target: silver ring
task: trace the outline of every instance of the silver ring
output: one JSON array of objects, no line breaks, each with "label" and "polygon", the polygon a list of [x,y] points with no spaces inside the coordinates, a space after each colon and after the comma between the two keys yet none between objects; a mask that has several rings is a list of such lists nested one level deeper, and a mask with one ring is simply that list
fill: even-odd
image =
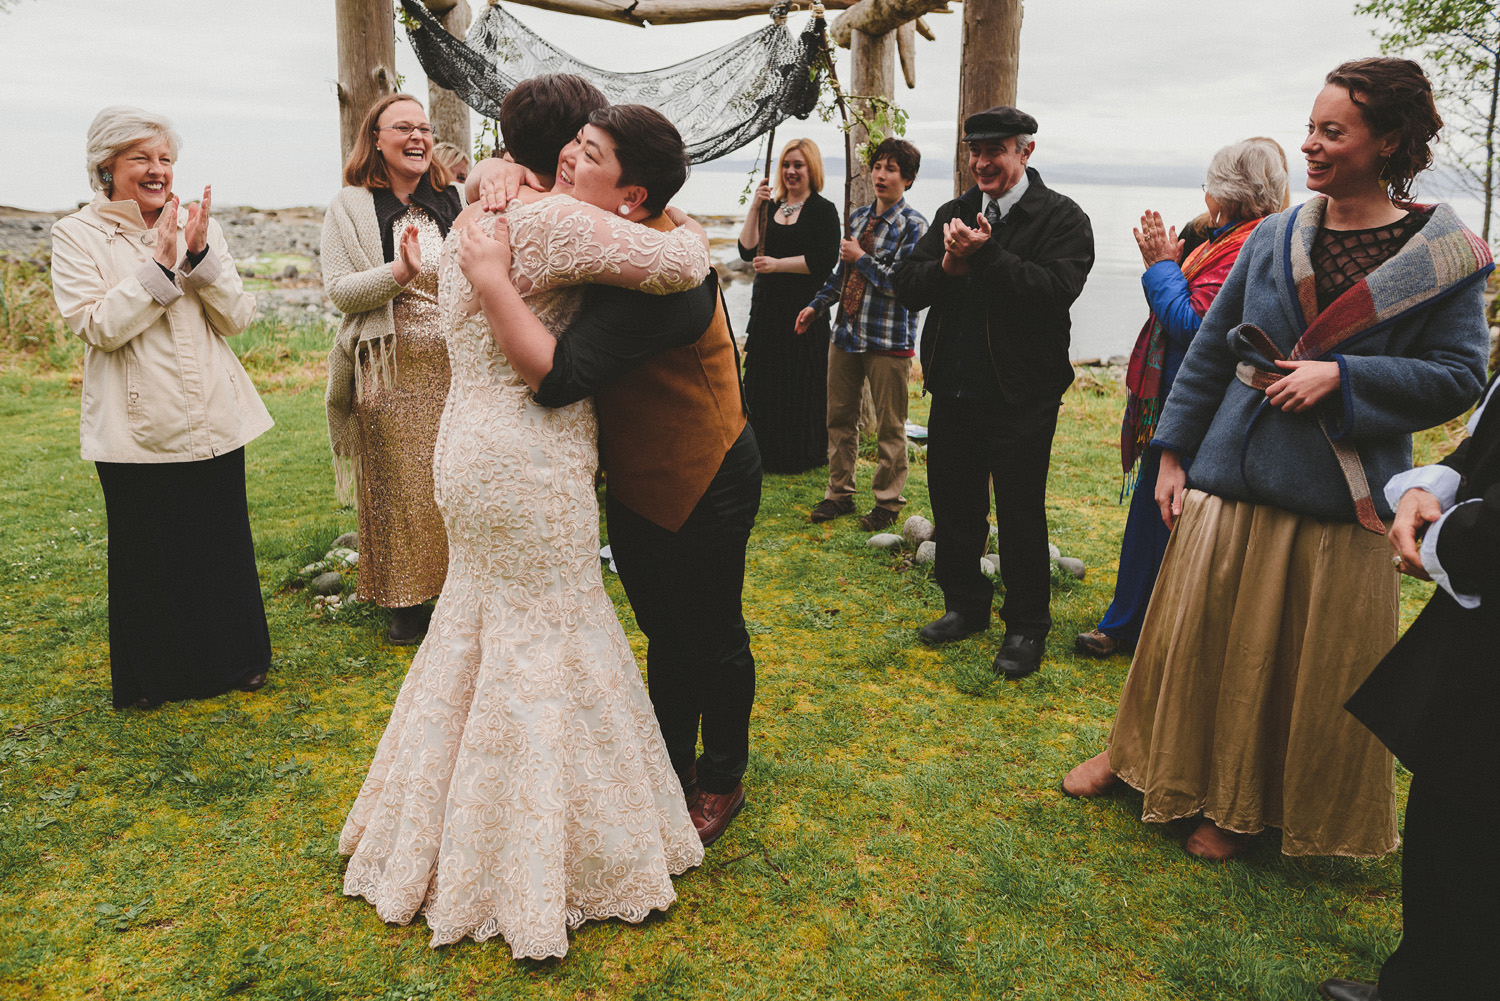
[{"label": "silver ring", "polygon": [[1392,556],[1392,563],[1394,567],[1399,569],[1404,563],[1404,558],[1399,555]]}]

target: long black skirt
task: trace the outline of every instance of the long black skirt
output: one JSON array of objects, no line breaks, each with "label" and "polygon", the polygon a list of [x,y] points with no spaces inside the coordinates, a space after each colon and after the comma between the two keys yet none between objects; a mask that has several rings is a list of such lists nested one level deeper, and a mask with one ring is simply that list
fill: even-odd
[{"label": "long black skirt", "polygon": [[244,448],[210,459],[191,462],[150,464],[97,462],[96,466],[105,497],[108,522],[109,627],[113,702],[117,708],[144,699],[150,703],[217,696],[270,667],[271,647],[255,560],[246,499]]}]

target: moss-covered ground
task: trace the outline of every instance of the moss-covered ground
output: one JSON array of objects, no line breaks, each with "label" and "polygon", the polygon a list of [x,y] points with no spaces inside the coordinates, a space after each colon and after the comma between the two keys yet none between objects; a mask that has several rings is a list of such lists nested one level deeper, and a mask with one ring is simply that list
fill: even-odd
[{"label": "moss-covered ground", "polygon": [[[413,652],[385,645],[383,613],[367,607],[319,615],[298,574],[355,520],[332,499],[319,368],[326,330],[261,323],[241,345],[278,425],[248,449],[251,514],[276,660],[265,690],[141,711],[109,708],[105,515],[94,469],[77,458],[78,389],[72,367],[19,359],[0,374],[0,997],[13,998],[471,998],[772,999],[906,998],[1301,999],[1332,973],[1370,978],[1399,935],[1399,860],[1285,859],[1272,831],[1231,864],[1204,864],[1181,849],[1191,824],[1142,825],[1135,794],[1076,803],[1058,791],[1063,772],[1102,745],[1129,661],[1075,657],[1070,637],[1095,623],[1110,600],[1122,524],[1116,438],[1122,395],[1112,384],[1069,391],[1059,424],[1048,497],[1053,540],[1090,566],[1086,581],[1056,580],[1053,636],[1044,670],[1021,683],[997,683],[989,672],[999,629],[936,651],[917,643],[915,629],[942,609],[928,570],[869,547],[852,518],[813,527],[805,514],[821,496],[822,475],[769,476],[749,555],[746,601],[759,668],[748,807],[700,868],[677,880],[679,904],[640,926],[598,922],[578,930],[564,961],[514,962],[500,942],[429,949],[425,926],[387,927],[364,902],[343,898],[336,840]],[[907,492],[910,513],[930,513],[920,457]],[[639,656],[644,647],[616,579],[609,586]],[[1409,622],[1426,593],[1409,583],[1402,612]],[[1418,459],[1431,461],[1446,431],[1423,436]],[[913,389],[913,419],[923,423],[926,406]]]}]

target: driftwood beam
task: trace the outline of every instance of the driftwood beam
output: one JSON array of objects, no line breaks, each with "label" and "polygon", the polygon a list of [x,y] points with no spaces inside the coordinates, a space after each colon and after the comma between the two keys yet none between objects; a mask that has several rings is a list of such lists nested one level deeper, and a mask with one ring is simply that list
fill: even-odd
[{"label": "driftwood beam", "polygon": [[[641,26],[733,19],[768,15],[776,0],[635,0],[511,0],[516,4],[562,13],[593,17]],[[827,10],[844,10],[854,5],[858,0],[822,0]],[[798,0],[792,4],[793,10],[811,10],[811,0]]]},{"label": "driftwood beam", "polygon": [[872,36],[878,36],[894,30],[903,24],[929,13],[949,13],[948,0],[860,0],[829,24],[829,38],[841,47],[850,47],[851,31],[856,29]]},{"label": "driftwood beam", "polygon": [[926,23],[924,18],[918,17],[912,23],[915,27],[916,32],[929,41],[935,41],[936,39],[934,34]]},{"label": "driftwood beam", "polygon": [[899,61],[907,88],[913,90],[916,86],[915,39],[916,31],[915,22],[907,22],[896,28],[896,38]]}]

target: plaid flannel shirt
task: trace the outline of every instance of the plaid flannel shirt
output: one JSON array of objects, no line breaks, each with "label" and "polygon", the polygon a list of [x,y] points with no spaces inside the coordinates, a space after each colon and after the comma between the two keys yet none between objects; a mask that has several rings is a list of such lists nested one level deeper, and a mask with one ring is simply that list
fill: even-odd
[{"label": "plaid flannel shirt", "polygon": [[[876,227],[873,251],[865,254],[852,264],[864,275],[867,285],[856,318],[846,317],[841,308],[833,330],[833,342],[841,349],[852,352],[913,350],[916,342],[917,318],[896,300],[893,279],[894,270],[910,253],[927,229],[927,220],[902,198],[882,215],[874,216],[875,204],[863,206],[854,212],[849,224],[849,238],[857,240],[873,217]],[[841,261],[809,305],[821,313],[840,301],[849,263]]]}]

